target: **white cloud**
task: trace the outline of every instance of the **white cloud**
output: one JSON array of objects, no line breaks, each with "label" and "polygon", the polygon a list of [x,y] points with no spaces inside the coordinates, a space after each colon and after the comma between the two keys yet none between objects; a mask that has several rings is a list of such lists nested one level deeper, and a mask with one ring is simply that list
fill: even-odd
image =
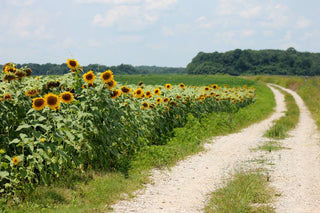
[{"label": "white cloud", "polygon": [[39,11],[32,13],[31,13],[27,10],[21,10],[19,14],[14,18],[11,19],[7,24],[7,36],[13,37],[11,36],[17,36],[21,38],[30,38],[45,39],[49,39],[53,37],[50,32],[47,28],[46,26],[47,22],[47,15],[44,11],[40,12]]},{"label": "white cloud", "polygon": [[90,4],[95,3],[112,4],[134,4],[142,2],[144,0],[75,0],[75,2],[80,3],[88,3]]},{"label": "white cloud", "polygon": [[213,24],[209,22],[205,16],[200,16],[202,17],[198,17],[195,21],[196,25],[201,28],[208,29],[212,28]]},{"label": "white cloud", "polygon": [[175,35],[174,31],[172,31],[174,30],[168,27],[165,26],[161,28],[163,29],[161,30],[163,35],[167,37],[170,37]]},{"label": "white cloud", "polygon": [[239,12],[239,15],[242,17],[247,18],[251,18],[255,16],[259,15],[260,12],[262,8],[261,6],[249,6],[249,7]]},{"label": "white cloud", "polygon": [[166,10],[171,8],[174,4],[178,2],[178,0],[146,0],[146,9],[149,10]]},{"label": "white cloud", "polygon": [[285,5],[279,4],[275,4],[277,5],[270,5],[265,8],[264,15],[266,15],[266,19],[259,23],[264,27],[268,27],[276,29],[281,29],[284,27],[288,27],[290,23],[289,10],[287,6]]},{"label": "white cloud", "polygon": [[243,30],[241,31],[241,35],[246,37],[251,36],[255,34],[255,32],[256,31],[252,30],[246,29],[248,30]]},{"label": "white cloud", "polygon": [[[98,26],[107,27],[111,27],[115,26],[117,29],[127,31],[136,30],[140,30],[154,23],[158,20],[160,15],[161,15],[162,11],[170,9],[178,0],[145,0],[143,3],[131,5],[121,4],[110,9],[103,14],[96,14],[93,19],[92,24]],[[106,0],[90,0],[93,1],[108,1]],[[114,2],[117,0],[109,0],[109,2]],[[87,0],[85,1],[91,1]]]},{"label": "white cloud", "polygon": [[142,36],[132,35],[121,35],[123,36],[118,36],[117,38],[112,41],[112,43],[116,42],[117,43],[138,43],[142,41],[143,39],[143,37]]},{"label": "white cloud", "polygon": [[304,17],[299,17],[297,21],[296,26],[298,29],[306,28],[310,26],[311,25],[311,21],[308,19]]},{"label": "white cloud", "polygon": [[144,28],[146,26],[155,22],[158,18],[156,14],[146,14],[143,12],[143,8],[140,6],[136,6],[122,5],[113,8],[106,12],[104,15],[98,14],[95,16],[92,23],[95,25],[99,26],[108,27],[116,26],[118,29],[123,30],[131,30]]},{"label": "white cloud", "polygon": [[291,40],[292,36],[292,33],[289,29],[289,31],[287,31],[285,35],[284,40]]},{"label": "white cloud", "polygon": [[34,4],[37,0],[5,0],[7,4],[9,4],[15,6],[20,6],[18,7],[22,6],[26,6]]}]

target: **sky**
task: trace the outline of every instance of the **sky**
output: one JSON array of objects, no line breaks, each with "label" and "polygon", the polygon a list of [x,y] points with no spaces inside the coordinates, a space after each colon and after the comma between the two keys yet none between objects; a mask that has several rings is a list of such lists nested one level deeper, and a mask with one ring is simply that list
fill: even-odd
[{"label": "sky", "polygon": [[20,63],[52,63],[61,64],[66,62],[68,58],[77,60],[80,65],[99,64],[110,66],[123,64],[177,67],[185,67],[200,52],[224,52],[236,49],[278,49],[285,50],[290,47],[294,47],[297,51],[320,52],[320,0],[179,0],[0,0],[0,65],[9,62]]}]

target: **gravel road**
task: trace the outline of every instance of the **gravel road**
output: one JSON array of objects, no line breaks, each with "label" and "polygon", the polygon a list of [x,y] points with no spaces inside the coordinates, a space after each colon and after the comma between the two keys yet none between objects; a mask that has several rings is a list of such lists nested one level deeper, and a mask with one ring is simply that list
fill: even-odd
[{"label": "gravel road", "polygon": [[[269,118],[245,128],[241,132],[213,138],[211,143],[205,145],[206,151],[196,155],[188,157],[169,170],[159,170],[155,169],[151,171],[152,184],[147,184],[145,189],[138,191],[136,197],[130,200],[123,200],[112,206],[115,212],[146,212],[150,213],[159,212],[163,212],[167,213],[172,212],[202,212],[208,193],[214,191],[215,189],[235,166],[251,159],[256,158],[257,154],[249,150],[255,148],[265,140],[262,136],[266,130],[272,126],[272,122],[278,119],[283,115],[286,108],[284,101],[284,96],[277,90],[271,87],[277,103],[275,111]],[[274,159],[275,165],[271,166],[271,183],[281,195],[274,204],[278,212],[320,212],[320,167],[319,150],[316,126],[302,100],[295,92],[288,91],[293,94],[299,106],[301,112],[299,124],[295,130],[291,132],[292,136],[283,142],[285,146],[291,148],[282,150],[274,153],[270,153],[269,157]]]}]

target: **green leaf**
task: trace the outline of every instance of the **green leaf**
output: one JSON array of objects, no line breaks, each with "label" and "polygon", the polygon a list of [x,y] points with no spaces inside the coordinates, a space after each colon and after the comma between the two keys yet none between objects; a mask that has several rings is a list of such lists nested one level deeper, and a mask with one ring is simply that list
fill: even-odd
[{"label": "green leaf", "polygon": [[16,144],[20,142],[20,140],[16,138],[17,139],[15,139],[8,143],[11,144]]},{"label": "green leaf", "polygon": [[19,131],[23,129],[27,129],[31,127],[29,124],[25,124],[18,126],[19,127],[15,130],[18,131]]},{"label": "green leaf", "polygon": [[0,178],[2,179],[8,176],[9,176],[9,172],[5,171],[0,171]]}]

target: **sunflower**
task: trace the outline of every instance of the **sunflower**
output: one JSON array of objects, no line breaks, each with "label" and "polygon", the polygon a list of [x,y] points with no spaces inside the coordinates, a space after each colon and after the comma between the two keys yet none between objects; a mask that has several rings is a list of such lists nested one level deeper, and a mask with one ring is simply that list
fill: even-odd
[{"label": "sunflower", "polygon": [[12,65],[13,66],[6,66],[4,70],[5,73],[8,74],[12,73],[13,74],[16,72],[17,68]]},{"label": "sunflower", "polygon": [[109,82],[109,81],[113,80],[113,76],[114,78],[113,73],[111,70],[108,70],[104,72],[100,75],[101,80],[105,83]]},{"label": "sunflower", "polygon": [[217,86],[219,85],[216,84],[212,85],[213,90],[214,89],[217,89],[219,87]]},{"label": "sunflower", "polygon": [[90,71],[86,73],[83,75],[83,79],[88,83],[93,83],[96,77],[91,69]]},{"label": "sunflower", "polygon": [[185,85],[182,83],[180,83],[179,86],[180,88],[185,89]]},{"label": "sunflower", "polygon": [[209,91],[210,89],[210,87],[206,87],[205,86],[204,91]]},{"label": "sunflower", "polygon": [[3,95],[2,101],[3,100],[7,100],[8,101],[12,100],[12,95],[10,94],[7,94]]},{"label": "sunflower", "polygon": [[138,88],[138,89],[134,91],[136,97],[138,98],[142,98],[144,96],[144,92],[142,88]]},{"label": "sunflower", "polygon": [[75,59],[67,59],[67,65],[70,69],[74,70],[78,68],[79,64]]},{"label": "sunflower", "polygon": [[58,96],[51,93],[48,94],[44,96],[46,97],[44,97],[46,101],[47,106],[51,108],[52,110],[56,110],[58,108],[56,107],[60,105],[59,98]]},{"label": "sunflower", "polygon": [[16,165],[19,163],[19,160],[17,156],[15,156],[12,160],[13,164]]},{"label": "sunflower", "polygon": [[120,87],[120,90],[123,92],[121,93],[128,94],[132,91],[132,89],[125,86],[121,86],[123,87]]},{"label": "sunflower", "polygon": [[171,84],[167,83],[169,84],[165,84],[165,88],[167,89],[171,89],[172,88]]},{"label": "sunflower", "polygon": [[159,96],[156,100],[156,103],[159,104],[162,102],[162,98],[160,97]]},{"label": "sunflower", "polygon": [[141,108],[144,109],[148,108],[149,106],[150,105],[146,102],[143,102]]},{"label": "sunflower", "polygon": [[44,108],[46,104],[46,100],[45,99],[41,97],[42,98],[35,98],[34,97],[32,106],[35,110],[39,110],[38,111],[43,109]]},{"label": "sunflower", "polygon": [[107,88],[111,90],[114,88],[115,88],[116,84],[117,84],[115,80],[114,82],[113,78],[112,80],[106,83],[104,87],[105,88]]},{"label": "sunflower", "polygon": [[154,91],[154,94],[157,95],[161,95],[161,91],[160,88],[156,88]]},{"label": "sunflower", "polygon": [[165,109],[165,113],[169,112],[170,108],[166,106],[165,105],[166,111]]},{"label": "sunflower", "polygon": [[146,90],[145,95],[147,98],[152,98],[153,96],[151,91],[147,91]]},{"label": "sunflower", "polygon": [[30,90],[29,90],[25,92],[25,95],[31,97],[33,97],[38,94],[38,90],[34,89]]},{"label": "sunflower", "polygon": [[141,80],[138,84],[138,86],[142,86],[142,84],[144,84],[143,80],[142,82]]},{"label": "sunflower", "polygon": [[61,102],[66,103],[70,103],[74,100],[73,95],[71,92],[65,92],[60,94],[60,98]]},{"label": "sunflower", "polygon": [[121,90],[113,90],[111,93],[111,98],[114,99],[120,96],[121,94]]},{"label": "sunflower", "polygon": [[150,109],[154,109],[155,107],[156,106],[152,103],[150,103],[148,108]]},{"label": "sunflower", "polygon": [[163,102],[166,103],[170,101],[170,99],[171,98],[167,97],[163,99]]},{"label": "sunflower", "polygon": [[176,100],[183,98],[179,95],[177,95],[176,98]]},{"label": "sunflower", "polygon": [[30,76],[32,74],[32,70],[29,68],[27,68],[24,70],[27,76]]},{"label": "sunflower", "polygon": [[15,75],[19,78],[25,77],[26,75],[26,73],[24,71],[20,70],[16,72],[15,71]]},{"label": "sunflower", "polygon": [[5,81],[9,81],[9,82],[16,79],[16,76],[11,74],[7,74],[5,75],[3,80]]}]

